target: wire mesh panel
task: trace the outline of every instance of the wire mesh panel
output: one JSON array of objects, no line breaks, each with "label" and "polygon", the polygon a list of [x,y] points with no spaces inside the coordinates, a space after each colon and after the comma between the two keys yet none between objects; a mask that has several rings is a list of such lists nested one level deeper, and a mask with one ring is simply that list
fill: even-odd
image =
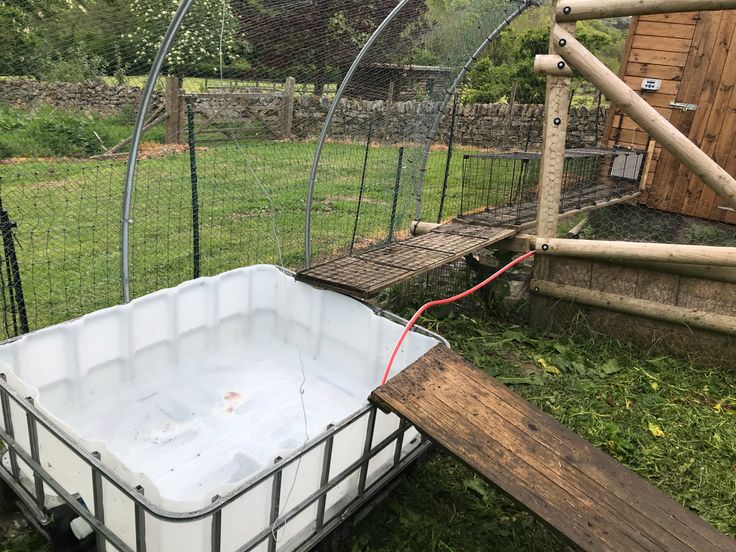
[{"label": "wire mesh panel", "polygon": [[[504,153],[464,154],[463,161],[460,215],[496,225],[518,225],[534,221],[537,217],[539,176],[541,160],[541,152],[510,152]],[[634,194],[639,190],[644,158],[644,153],[628,150],[610,150],[589,148],[568,150],[566,154],[560,202],[560,212],[567,213]]]},{"label": "wire mesh panel", "polygon": [[[119,278],[121,263],[129,253],[130,297],[247,264],[273,261],[298,270],[304,263],[305,201],[317,142],[332,101],[356,55],[399,3],[403,8],[360,62],[330,125],[312,207],[315,258],[330,258],[402,237],[417,212],[428,220],[439,218],[441,196],[446,196],[445,212],[452,217],[458,210],[462,158],[447,155],[452,125],[452,84],[477,47],[511,13],[532,3],[522,1],[472,2],[439,18],[424,1],[290,0],[217,0],[49,1],[20,0],[0,9],[0,17],[8,38],[0,64],[0,193],[4,242],[2,287],[6,337],[120,302],[126,285]],[[147,79],[171,24],[185,13],[151,89],[151,101],[144,115],[128,213],[122,207],[131,146],[138,142],[133,132]],[[121,227],[129,233],[129,243],[121,248]]]},{"label": "wire mesh panel", "polygon": [[[426,2],[410,0],[360,61],[334,113],[316,175],[312,220],[311,244],[314,261],[387,243],[405,236],[413,218],[437,221],[443,196],[449,179],[455,187],[460,185],[461,156],[448,159],[453,100],[452,93],[456,78],[472,57],[478,46],[524,2],[494,2],[479,9],[476,2],[454,11],[450,20],[442,25],[425,16]],[[443,208],[449,214],[458,211],[455,194]],[[335,211],[325,212],[325,205],[334,206]],[[442,132],[436,130],[444,120]]]}]

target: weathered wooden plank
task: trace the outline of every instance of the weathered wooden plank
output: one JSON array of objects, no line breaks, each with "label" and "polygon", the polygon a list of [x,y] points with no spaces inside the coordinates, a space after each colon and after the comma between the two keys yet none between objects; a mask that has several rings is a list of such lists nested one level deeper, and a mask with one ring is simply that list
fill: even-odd
[{"label": "weathered wooden plank", "polygon": [[689,38],[685,39],[681,38],[672,38],[660,36],[647,36],[637,33],[633,43],[632,48],[636,50],[649,50],[664,53],[681,53],[686,54],[690,51],[691,41]]},{"label": "weathered wooden plank", "polygon": [[[665,37],[669,38],[692,39],[695,29],[695,23],[691,21],[685,24],[668,22],[642,20],[637,29],[637,35],[642,36]],[[656,48],[659,49],[666,49],[664,48]]]},{"label": "weathered wooden plank", "polygon": [[643,49],[632,48],[630,56],[630,60],[637,63],[650,63],[660,65],[666,65],[680,67],[684,66],[687,60],[687,53],[659,51]]},{"label": "weathered wooden plank", "polygon": [[684,68],[675,66],[659,65],[651,63],[638,63],[630,62],[626,68],[626,76],[634,76],[642,78],[653,78],[674,81],[681,81],[684,72]]},{"label": "weathered wooden plank", "polygon": [[459,259],[473,252],[515,235],[519,229],[482,226],[461,225],[473,230],[469,235],[434,231],[427,234],[350,257],[341,258],[313,267],[298,274],[297,278],[315,285],[337,290],[361,298],[374,297],[381,290]]},{"label": "weathered wooden plank", "polygon": [[641,22],[673,23],[671,24],[695,24],[700,20],[701,16],[700,12],[682,12],[678,13],[661,14],[647,15],[643,15],[639,17]]},{"label": "weathered wooden plank", "polygon": [[440,345],[371,395],[372,401],[403,416],[438,443],[585,550],[730,550],[734,543],[607,455],[522,399],[492,378],[471,367],[455,354]]}]

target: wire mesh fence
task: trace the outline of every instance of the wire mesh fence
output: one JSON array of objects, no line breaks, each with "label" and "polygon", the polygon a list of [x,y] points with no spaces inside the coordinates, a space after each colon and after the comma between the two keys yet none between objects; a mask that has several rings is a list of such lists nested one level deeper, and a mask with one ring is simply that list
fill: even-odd
[{"label": "wire mesh fence", "polygon": [[690,245],[702,245],[728,247],[736,247],[736,226],[728,224],[700,219],[662,211],[635,204],[613,206],[592,212],[588,216],[587,225],[583,230],[580,237],[586,239]]},{"label": "wire mesh fence", "polygon": [[[463,217],[496,225],[521,225],[534,221],[537,217],[540,168],[542,155],[538,152],[502,152],[498,153],[468,154],[463,155],[462,181],[459,212]],[[587,149],[570,149],[566,153],[560,202],[560,213],[569,213],[609,201],[613,201],[630,196],[639,190],[645,156],[643,152],[628,150]]]},{"label": "wire mesh fence", "polygon": [[[1,224],[4,239],[2,287],[3,337],[9,337],[121,302],[121,225],[130,228],[130,282],[132,298],[185,280],[255,263],[278,263],[297,270],[304,265],[305,202],[317,140],[333,99],[355,56],[398,3],[394,0],[322,2],[307,0],[193,0],[154,84],[136,162],[130,217],[122,221],[123,190],[136,117],[148,72],[175,13],[186,2],[159,0],[43,3],[21,0],[0,13],[11,37],[0,65],[2,97],[0,108],[0,172]],[[511,13],[530,2],[500,0],[482,8],[470,2],[448,22],[429,18],[426,1],[408,0],[355,71],[329,129],[312,208],[314,258],[325,259],[402,237],[417,212],[428,220],[456,215],[458,203],[449,192],[441,216],[438,192],[443,184],[451,190],[460,186],[461,158],[452,156],[452,83],[477,46]],[[443,122],[438,133],[430,132],[436,120]]]}]

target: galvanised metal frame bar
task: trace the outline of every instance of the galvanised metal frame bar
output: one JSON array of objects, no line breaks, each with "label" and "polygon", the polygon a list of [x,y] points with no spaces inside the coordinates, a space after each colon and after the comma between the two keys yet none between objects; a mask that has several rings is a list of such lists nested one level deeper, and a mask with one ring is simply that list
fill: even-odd
[{"label": "galvanised metal frame bar", "polygon": [[182,0],[173,16],[169,26],[163,37],[162,43],[154,59],[143,93],[133,132],[125,178],[121,224],[121,276],[122,298],[125,303],[130,302],[130,267],[129,248],[132,196],[138,153],[145,123],[146,114],[150,105],[156,83],[164,63],[179,29],[194,0]]},{"label": "galvanised metal frame bar", "polygon": [[444,98],[440,103],[432,126],[425,139],[416,192],[416,199],[415,220],[421,220],[423,186],[426,173],[428,160],[433,142],[445,113],[445,109],[465,78],[467,74],[490,44],[518,17],[528,9],[541,5],[543,0],[526,0],[515,10],[486,38],[472,55],[463,67],[453,83],[447,90]]},{"label": "galvanised metal frame bar", "polygon": [[305,268],[311,268],[311,216],[316,178],[323,148],[336,110],[343,95],[356,70],[367,54],[389,25],[411,0],[401,0],[397,6],[393,9],[382,23],[375,30],[356,57],[343,79],[327,114],[315,151],[307,195],[305,227]]}]

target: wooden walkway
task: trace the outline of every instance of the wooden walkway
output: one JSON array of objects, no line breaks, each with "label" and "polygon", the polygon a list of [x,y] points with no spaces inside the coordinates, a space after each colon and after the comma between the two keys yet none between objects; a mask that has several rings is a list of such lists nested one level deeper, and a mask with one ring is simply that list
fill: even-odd
[{"label": "wooden walkway", "polygon": [[513,393],[499,382],[471,366],[445,347],[439,346],[370,395],[371,400],[383,409],[393,411],[413,424],[430,438],[502,490],[583,550],[646,551],[736,551],[736,541],[719,532],[694,514],[592,445]]},{"label": "wooden walkway", "polygon": [[515,235],[519,230],[512,228],[502,228],[483,225],[474,225],[456,222],[442,226],[425,235],[414,237],[382,248],[348,257],[342,258],[318,265],[297,274],[297,279],[316,286],[335,290],[362,299],[373,297],[383,289],[459,259],[469,254]]}]

